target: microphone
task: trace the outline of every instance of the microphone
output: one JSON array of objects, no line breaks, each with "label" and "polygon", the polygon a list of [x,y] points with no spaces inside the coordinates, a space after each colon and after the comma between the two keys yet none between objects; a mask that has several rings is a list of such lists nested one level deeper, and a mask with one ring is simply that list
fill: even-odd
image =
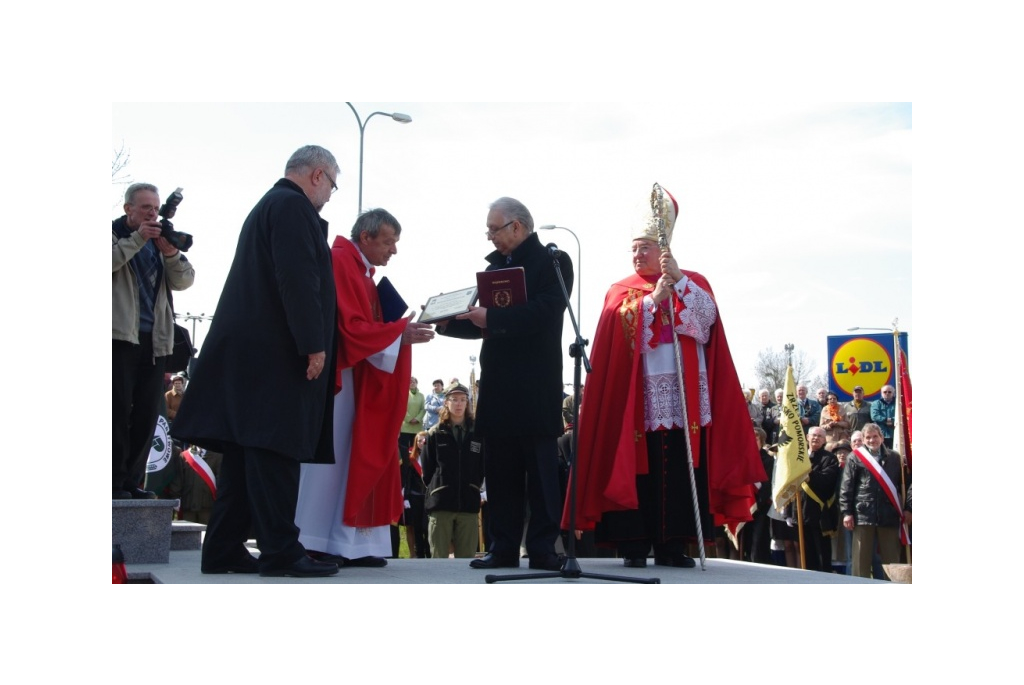
[{"label": "microphone", "polygon": [[555,243],[550,243],[545,246],[552,257],[557,259],[564,253],[560,250]]}]

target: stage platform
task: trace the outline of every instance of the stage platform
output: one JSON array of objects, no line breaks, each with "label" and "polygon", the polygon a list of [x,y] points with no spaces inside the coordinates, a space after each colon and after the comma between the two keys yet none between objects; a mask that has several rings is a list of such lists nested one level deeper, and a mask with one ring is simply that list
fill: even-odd
[{"label": "stage platform", "polygon": [[[222,575],[205,575],[200,572],[200,550],[172,550],[168,563],[128,564],[129,582],[168,584],[479,584],[485,584],[487,575],[503,576],[538,573],[529,569],[527,559],[522,559],[520,569],[502,569],[491,571],[470,569],[468,559],[389,559],[386,568],[342,568],[336,576],[310,579],[286,578],[264,578],[257,575],[230,574]],[[586,573],[644,579],[658,578],[661,584],[713,585],[720,584],[857,584],[886,582],[840,575],[720,559],[707,559],[706,570],[701,570],[699,560],[696,568],[688,569],[654,566],[652,562],[644,569],[624,568],[621,559],[605,558],[581,558],[577,560],[582,571]],[[514,581],[516,585],[536,583],[633,584],[589,578],[557,578]],[[509,584],[499,580],[496,585]]]}]

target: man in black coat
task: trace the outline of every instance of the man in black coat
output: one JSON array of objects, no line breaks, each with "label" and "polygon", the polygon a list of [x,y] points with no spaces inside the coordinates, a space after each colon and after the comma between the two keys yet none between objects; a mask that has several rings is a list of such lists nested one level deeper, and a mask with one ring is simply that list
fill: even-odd
[{"label": "man in black coat", "polygon": [[838,507],[835,494],[841,473],[837,457],[825,448],[826,438],[824,429],[814,426],[807,431],[809,461],[811,465],[811,470],[803,488],[804,494],[802,498],[805,533],[805,560],[807,569],[831,573],[831,537],[834,533],[838,524]]},{"label": "man in black coat", "polygon": [[[487,236],[496,249],[486,257],[488,271],[519,266],[524,268],[527,302],[507,307],[475,307],[437,329],[440,334],[462,338],[482,338],[482,329],[488,329],[480,352],[481,373],[475,430],[483,437],[487,488],[490,545],[487,555],[470,563],[473,568],[518,567],[520,543],[528,505],[529,521],[525,543],[531,569],[560,570],[561,563],[554,549],[559,530],[562,497],[559,478],[557,439],[562,433],[562,325],[566,303],[549,251],[539,242],[529,210],[519,201],[505,196],[491,204],[487,220]],[[567,292],[572,292],[573,268],[569,257],[560,252],[559,260]]]},{"label": "man in black coat", "polygon": [[[223,453],[216,499],[203,546],[202,569],[203,573],[256,573],[267,576],[319,576],[336,574],[338,565],[310,559],[298,539],[299,531],[294,522],[301,463],[333,463],[332,418],[336,295],[327,236],[327,223],[318,214],[334,192],[339,168],[332,154],[320,146],[305,146],[294,153],[286,165],[285,175],[254,207],[242,226],[235,257],[188,389],[174,423],[174,437]],[[260,554],[258,561],[244,547],[251,526],[255,531]]]}]

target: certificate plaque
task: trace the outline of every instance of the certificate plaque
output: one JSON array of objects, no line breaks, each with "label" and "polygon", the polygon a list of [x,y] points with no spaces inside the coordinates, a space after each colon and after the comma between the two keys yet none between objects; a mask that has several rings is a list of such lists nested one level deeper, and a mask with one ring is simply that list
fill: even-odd
[{"label": "certificate plaque", "polygon": [[478,287],[470,287],[465,289],[437,295],[428,299],[424,309],[418,321],[424,323],[432,323],[451,318],[459,314],[466,313],[477,298]]}]

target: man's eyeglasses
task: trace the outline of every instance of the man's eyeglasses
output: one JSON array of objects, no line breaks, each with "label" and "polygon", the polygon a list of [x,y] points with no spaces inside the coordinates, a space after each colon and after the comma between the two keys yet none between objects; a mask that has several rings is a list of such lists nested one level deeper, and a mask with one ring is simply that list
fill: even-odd
[{"label": "man's eyeglasses", "polygon": [[331,193],[334,194],[338,190],[338,186],[336,185],[335,180],[330,177],[327,172],[322,170],[325,177],[327,177],[332,187]]},{"label": "man's eyeglasses", "polygon": [[515,220],[513,220],[496,229],[490,229],[489,227],[485,234],[488,238],[492,237],[502,230],[515,223]]}]

